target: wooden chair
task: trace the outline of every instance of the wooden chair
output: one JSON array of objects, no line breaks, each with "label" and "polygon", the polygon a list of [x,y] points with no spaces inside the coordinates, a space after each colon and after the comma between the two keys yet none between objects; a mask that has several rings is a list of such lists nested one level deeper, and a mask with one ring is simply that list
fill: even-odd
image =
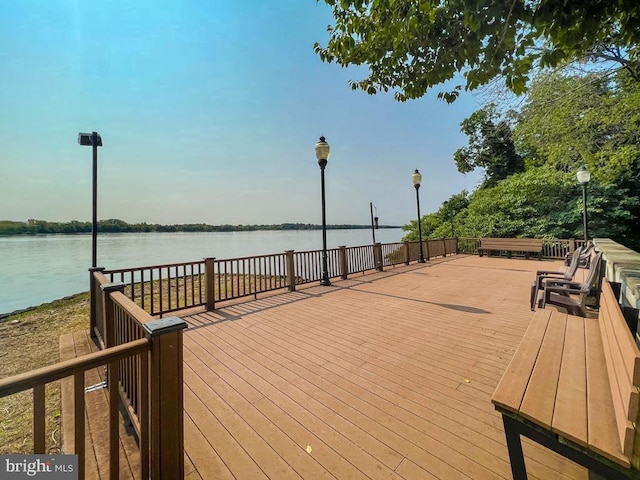
[{"label": "wooden chair", "polygon": [[[598,252],[591,261],[588,275],[584,282],[580,283],[557,279],[558,280],[548,279],[544,281],[544,291],[542,305],[543,309],[547,304],[557,306],[566,309],[568,313],[578,316],[586,317],[585,306],[586,299],[590,292],[592,287],[597,279],[602,252]],[[571,297],[571,295],[578,295],[577,299]]]},{"label": "wooden chair", "polygon": [[577,248],[574,252],[569,265],[565,272],[538,270],[536,273],[536,280],[531,285],[530,298],[531,310],[534,311],[539,292],[544,289],[544,280],[549,278],[554,279],[561,279],[571,281],[573,278],[578,267],[581,255],[581,248]]},{"label": "wooden chair", "polygon": [[[588,241],[582,248],[579,261],[578,268],[589,268],[592,252],[595,248],[595,244],[591,241]],[[564,260],[565,265],[568,266],[571,264],[573,257],[573,253],[567,253]]]}]

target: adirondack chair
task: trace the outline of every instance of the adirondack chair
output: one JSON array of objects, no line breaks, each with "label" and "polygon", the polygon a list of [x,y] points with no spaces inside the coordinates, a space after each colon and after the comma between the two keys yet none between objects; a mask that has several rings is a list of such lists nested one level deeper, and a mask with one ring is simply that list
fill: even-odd
[{"label": "adirondack chair", "polygon": [[[582,251],[580,257],[578,268],[589,268],[590,264],[591,254],[594,248],[595,248],[595,244],[591,241],[590,241],[582,247]],[[573,253],[567,253],[564,260],[564,264],[568,266],[572,263]]]},{"label": "adirondack chair", "polygon": [[544,289],[544,280],[550,278],[561,279],[571,281],[574,276],[579,264],[582,249],[578,248],[573,252],[571,261],[566,271],[562,272],[555,271],[539,270],[536,273],[536,280],[532,282],[531,286],[530,297],[531,310],[534,311],[539,292]]},{"label": "adirondack chair", "polygon": [[[547,304],[564,308],[569,313],[577,316],[586,317],[585,305],[586,299],[598,277],[599,267],[602,255],[602,252],[598,252],[593,258],[590,263],[590,268],[587,277],[583,283],[572,282],[558,279],[559,280],[548,279],[544,281],[545,285],[542,305],[543,309]],[[578,295],[577,299],[570,296],[572,295]]]}]

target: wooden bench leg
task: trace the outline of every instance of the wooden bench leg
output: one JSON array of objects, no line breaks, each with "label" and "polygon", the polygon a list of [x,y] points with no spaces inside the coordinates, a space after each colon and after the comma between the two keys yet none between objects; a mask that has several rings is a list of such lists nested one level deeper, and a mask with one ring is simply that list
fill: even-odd
[{"label": "wooden bench leg", "polygon": [[530,298],[530,305],[531,311],[535,311],[536,302],[537,298],[537,294],[538,290],[537,285],[537,281],[533,281],[531,285]]},{"label": "wooden bench leg", "polygon": [[505,415],[502,415],[505,434],[511,467],[513,480],[527,480],[527,476],[518,423],[514,420]]},{"label": "wooden bench leg", "polygon": [[586,468],[589,472],[589,480],[620,480],[632,478],[639,479],[638,471],[633,469],[629,470],[580,447],[565,439],[559,441],[557,434],[538,426],[532,424],[526,420],[520,421],[512,417],[510,413],[502,413],[504,427],[513,478],[515,480],[526,480],[527,476],[520,436],[524,436],[570,460]]}]

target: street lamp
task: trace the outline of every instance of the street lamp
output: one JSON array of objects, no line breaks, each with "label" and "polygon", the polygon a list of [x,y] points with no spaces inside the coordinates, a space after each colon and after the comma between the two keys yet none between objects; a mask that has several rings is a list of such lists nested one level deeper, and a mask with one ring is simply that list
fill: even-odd
[{"label": "street lamp", "polygon": [[423,253],[422,237],[421,224],[420,212],[419,191],[422,177],[417,168],[412,175],[412,181],[416,191],[417,212],[418,218],[419,247],[419,256],[418,263],[424,263],[425,261]]},{"label": "street lamp", "polygon": [[331,285],[328,274],[327,253],[326,228],[325,188],[325,170],[330,154],[330,145],[325,141],[325,137],[321,136],[315,147],[315,153],[321,172],[321,187],[322,209],[322,238],[323,242],[322,253],[322,277],[320,281],[320,285],[327,286]]},{"label": "street lamp", "polygon": [[82,146],[92,146],[93,150],[93,166],[92,211],[92,266],[94,269],[97,265],[97,148],[102,146],[102,140],[100,135],[95,131],[91,133],[78,133],[78,143]]},{"label": "street lamp", "polygon": [[[372,237],[374,245],[376,243],[375,234],[375,229],[378,229],[378,223],[377,208],[370,202],[371,221]],[[376,214],[374,217],[374,207],[376,210]]]},{"label": "street lamp", "polygon": [[587,206],[587,194],[586,189],[588,184],[590,180],[591,175],[589,171],[583,165],[578,171],[576,175],[577,179],[580,184],[582,188],[583,198],[583,218],[584,240],[586,245],[588,238]]}]

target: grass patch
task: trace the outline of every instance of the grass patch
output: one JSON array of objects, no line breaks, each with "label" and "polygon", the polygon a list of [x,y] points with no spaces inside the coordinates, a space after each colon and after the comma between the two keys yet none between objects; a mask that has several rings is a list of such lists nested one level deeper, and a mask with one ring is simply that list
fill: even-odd
[{"label": "grass patch", "polygon": [[[59,337],[64,334],[89,329],[89,293],[82,293],[67,299],[54,301],[27,312],[9,316],[0,322],[0,379],[56,363],[60,360],[59,351]],[[33,453],[32,421],[33,409],[32,391],[28,390],[11,396],[0,398],[0,453]],[[46,387],[46,449],[48,453],[60,453],[61,444],[60,423],[61,399],[60,382],[53,382]]]}]

